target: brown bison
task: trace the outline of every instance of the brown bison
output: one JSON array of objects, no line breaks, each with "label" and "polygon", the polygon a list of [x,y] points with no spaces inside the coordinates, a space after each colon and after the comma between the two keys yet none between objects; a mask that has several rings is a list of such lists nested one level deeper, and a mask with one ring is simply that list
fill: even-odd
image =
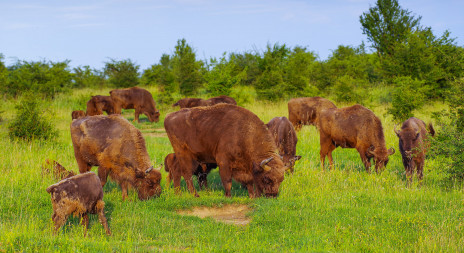
[{"label": "brown bison", "polygon": [[271,135],[264,123],[253,113],[238,106],[226,104],[219,104],[214,106],[185,109],[168,114],[165,119],[164,124],[166,131],[175,153],[180,172],[172,176],[176,188],[180,187],[181,175],[185,179],[189,191],[197,196],[191,179],[193,172],[197,167],[198,163],[214,163],[218,165],[221,179],[227,197],[231,196],[232,178],[246,186],[250,197],[261,196],[276,196],[279,191],[279,187],[284,178],[286,168],[277,152],[277,148]]},{"label": "brown bison", "polygon": [[292,125],[289,120],[285,117],[275,117],[269,121],[266,125],[268,129],[274,138],[276,144],[278,148],[280,156],[281,156],[285,165],[293,172],[294,163],[302,157],[300,156],[296,156],[297,135]]},{"label": "brown bison", "polygon": [[80,110],[75,110],[74,112],[73,110],[71,115],[73,120],[76,119],[83,117],[87,116],[86,115],[86,113],[84,111]]},{"label": "brown bison", "polygon": [[81,216],[84,227],[84,237],[86,233],[89,221],[88,214],[98,214],[100,221],[109,236],[111,233],[104,212],[103,191],[100,181],[96,174],[92,172],[88,172],[86,173],[77,175],[63,180],[48,187],[46,191],[51,194],[51,198],[53,210],[52,219],[55,225],[55,233],[57,233],[61,226],[63,226],[70,214],[76,216]]},{"label": "brown bison", "polygon": [[329,108],[337,108],[330,100],[324,98],[318,97],[304,97],[302,98],[294,98],[289,101],[288,104],[289,119],[293,126],[296,131],[299,131],[303,125],[316,125],[320,114],[321,110]]},{"label": "brown bison", "polygon": [[426,124],[422,120],[412,117],[404,122],[400,130],[396,130],[395,126],[395,132],[399,139],[399,149],[401,153],[402,157],[403,165],[404,165],[407,177],[412,181],[412,177],[414,173],[414,170],[416,170],[420,181],[423,176],[423,168],[424,164],[425,156],[428,146],[428,135],[434,136],[435,131],[431,123],[428,126],[428,131],[426,128]]},{"label": "brown bison", "polygon": [[89,116],[102,115],[104,110],[108,115],[115,113],[114,112],[114,107],[112,99],[110,96],[106,96],[99,95],[95,96],[92,96],[92,97],[87,103],[86,115]]},{"label": "brown bison", "polygon": [[80,174],[90,170],[92,166],[99,166],[98,173],[103,187],[106,182],[108,174],[121,186],[123,200],[127,195],[128,186],[134,187],[138,192],[138,196],[141,201],[152,196],[159,196],[161,192],[160,182],[161,178],[161,174],[158,170],[154,170],[150,163],[150,159],[145,145],[145,141],[138,129],[120,115],[112,115],[106,116],[101,115],[97,116],[89,116],[79,119],[73,121],[71,125],[71,134],[75,155],[79,168]]},{"label": "brown bison", "polygon": [[131,88],[110,90],[110,95],[113,101],[114,107],[114,113],[121,114],[121,109],[135,109],[135,116],[134,121],[140,122],[139,117],[140,114],[145,114],[148,118],[150,122],[158,122],[160,114],[156,108],[156,104],[150,92],[144,89],[136,87]]},{"label": "brown bison", "polygon": [[[197,176],[198,182],[200,189],[200,190],[204,187],[206,190],[208,187],[207,180],[207,176],[211,170],[216,168],[218,164],[212,163],[198,163],[198,164],[194,170],[193,175]],[[165,158],[164,163],[165,171],[169,173],[167,178],[167,182],[169,186],[171,179],[172,175],[176,175],[180,173],[181,171],[179,168],[176,158],[175,154],[173,153],[169,153]]]},{"label": "brown bison", "polygon": [[173,103],[173,107],[178,106],[182,109],[183,108],[190,108],[202,106],[210,106],[215,105],[220,103],[224,103],[228,104],[237,105],[236,101],[233,98],[223,95],[220,96],[211,98],[206,100],[199,98],[185,98],[181,99],[174,104]]},{"label": "brown bison", "polygon": [[62,165],[57,162],[53,160],[46,159],[42,166],[42,173],[45,174],[52,173],[55,180],[62,180],[71,177],[76,175],[73,171],[69,171],[65,169]]},{"label": "brown bison", "polygon": [[378,173],[380,169],[386,166],[389,156],[395,153],[394,148],[386,149],[385,141],[382,124],[378,117],[370,110],[360,105],[355,105],[350,107],[340,108],[333,108],[322,110],[319,117],[318,123],[320,135],[320,143],[321,147],[320,152],[321,165],[324,166],[325,157],[328,156],[331,167],[333,167],[332,151],[337,147],[348,148],[356,148],[359,153],[368,173],[371,166],[370,158],[374,158],[375,164],[375,168]]}]

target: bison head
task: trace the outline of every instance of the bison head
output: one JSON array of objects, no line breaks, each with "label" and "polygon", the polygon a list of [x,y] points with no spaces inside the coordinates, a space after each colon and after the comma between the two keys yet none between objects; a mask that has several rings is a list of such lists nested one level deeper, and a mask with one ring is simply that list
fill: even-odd
[{"label": "bison head", "polygon": [[393,148],[386,150],[386,148],[380,149],[382,148],[377,148],[377,149],[373,146],[371,146],[368,150],[368,154],[372,157],[374,157],[376,173],[377,171],[378,173],[381,169],[385,168],[389,160],[389,156],[395,153],[395,149]]},{"label": "bison head", "polygon": [[399,139],[399,147],[401,154],[403,158],[403,162],[406,168],[406,169],[414,167],[414,163],[413,158],[418,152],[421,145],[422,138],[421,137],[420,131],[412,129],[404,129],[401,131],[397,131],[395,127],[395,132]]},{"label": "bison head", "polygon": [[144,172],[139,170],[136,170],[138,196],[140,200],[145,200],[153,196],[158,197],[161,193],[160,180],[161,182],[161,173],[157,170],[153,169],[153,166],[152,166]]},{"label": "bison head", "polygon": [[159,117],[160,115],[159,110],[154,110],[156,111],[149,112],[146,114],[149,119],[150,122],[157,122],[159,121]]},{"label": "bison head", "polygon": [[274,159],[274,157],[270,157],[260,162],[260,164],[254,164],[254,179],[256,187],[256,198],[264,194],[267,197],[276,197],[279,192],[279,187],[284,178],[284,174],[287,169],[280,158]]},{"label": "bison head", "polygon": [[291,156],[283,155],[285,156],[281,157],[284,163],[285,167],[289,168],[289,171],[292,172],[294,171],[294,166],[296,162],[297,161],[301,159],[301,156]]}]

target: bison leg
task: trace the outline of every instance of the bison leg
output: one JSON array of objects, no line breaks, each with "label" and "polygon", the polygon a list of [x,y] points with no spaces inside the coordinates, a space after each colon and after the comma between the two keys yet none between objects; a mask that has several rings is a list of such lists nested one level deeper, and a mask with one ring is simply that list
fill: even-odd
[{"label": "bison leg", "polygon": [[140,123],[139,116],[141,112],[139,110],[137,106],[135,109],[134,123],[136,120],[139,124]]},{"label": "bison leg", "polygon": [[54,233],[57,234],[59,229],[63,226],[67,218],[67,216],[60,215],[55,212],[52,217],[55,225]]},{"label": "bison leg", "polygon": [[81,222],[81,225],[85,226],[84,227],[84,237],[85,237],[87,232],[89,221],[88,214],[86,213],[84,214],[83,214]]},{"label": "bison leg", "polygon": [[123,202],[126,198],[127,196],[128,198],[128,186],[127,181],[123,181],[122,183],[121,181],[120,187],[121,185],[122,196]]},{"label": "bison leg", "polygon": [[[230,168],[224,164],[218,164],[219,166],[219,172],[221,179],[225,192],[225,196],[227,197],[231,197],[231,190],[232,182],[232,178],[230,174]],[[248,186],[247,187],[248,189]]]},{"label": "bison leg", "polygon": [[102,166],[99,166],[98,171],[98,175],[101,182],[101,184],[102,188],[103,188],[107,181],[107,177],[108,177],[110,171],[109,169]]},{"label": "bison leg", "polygon": [[[192,178],[193,174],[193,169],[197,168],[198,164],[194,163],[194,159],[191,158],[193,157],[187,156],[179,156],[177,157],[178,161],[178,165],[180,166],[181,175],[183,176],[187,186],[189,192],[195,195],[195,197],[199,197],[199,196],[194,187],[193,184]],[[180,176],[178,176],[179,180],[178,182],[179,184],[178,186],[180,190]],[[174,178],[174,183],[176,187],[176,178]]]},{"label": "bison leg", "polygon": [[370,161],[371,158],[367,156],[367,150],[369,149],[361,147],[356,147],[357,150],[360,155],[362,161],[365,166],[367,172],[370,173],[371,162]]},{"label": "bison leg", "polygon": [[76,160],[79,168],[79,172],[82,173],[84,173],[90,171],[92,166],[87,163],[81,156],[80,153],[75,153]]},{"label": "bison leg", "polygon": [[336,148],[330,139],[325,137],[321,136],[320,141],[321,148],[320,150],[321,168],[324,169],[325,157],[327,156],[329,159],[329,163],[331,168],[333,169],[333,162],[332,151]]},{"label": "bison leg", "polygon": [[102,224],[105,229],[107,235],[111,235],[111,232],[109,228],[107,220],[104,214],[104,209],[102,208],[101,207],[98,211],[98,215],[100,223]]},{"label": "bison leg", "polygon": [[254,198],[256,196],[254,190],[254,185],[253,183],[250,183],[246,184],[246,186],[248,191],[249,197],[250,198]]}]

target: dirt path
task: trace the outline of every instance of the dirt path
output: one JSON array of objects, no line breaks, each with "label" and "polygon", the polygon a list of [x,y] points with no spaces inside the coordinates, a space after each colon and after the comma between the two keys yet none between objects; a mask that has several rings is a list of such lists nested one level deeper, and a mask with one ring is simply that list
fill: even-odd
[{"label": "dirt path", "polygon": [[251,218],[245,215],[252,210],[252,209],[245,205],[226,205],[222,207],[195,207],[191,210],[181,210],[176,213],[183,215],[194,216],[202,218],[210,217],[219,222],[222,222],[227,224],[240,225],[246,225],[251,222]]}]

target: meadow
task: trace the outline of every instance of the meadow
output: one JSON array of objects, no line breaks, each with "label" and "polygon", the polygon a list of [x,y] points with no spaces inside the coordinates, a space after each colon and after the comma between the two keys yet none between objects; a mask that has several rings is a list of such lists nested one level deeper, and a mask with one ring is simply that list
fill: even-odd
[{"label": "meadow", "polygon": [[[87,237],[83,237],[83,231],[78,218],[70,218],[57,236],[53,234],[52,210],[50,195],[44,190],[56,181],[49,175],[42,175],[41,166],[45,158],[56,160],[69,170],[78,171],[69,131],[72,110],[85,110],[85,103],[91,95],[108,94],[108,89],[94,90],[84,89],[65,94],[59,94],[53,101],[47,102],[47,114],[59,131],[59,136],[55,142],[34,141],[30,142],[14,141],[9,140],[7,125],[14,115],[15,100],[3,101],[0,128],[0,193],[0,252],[50,252],[105,252],[190,251],[213,252],[288,252],[329,251],[368,252],[389,251],[464,252],[464,218],[463,191],[461,187],[449,187],[444,183],[442,170],[435,167],[433,159],[427,159],[424,171],[424,181],[407,186],[391,115],[386,115],[387,106],[373,103],[369,106],[382,120],[387,146],[397,149],[385,170],[379,174],[366,172],[356,150],[337,148],[334,152],[335,169],[321,169],[319,159],[319,136],[315,127],[305,126],[298,134],[297,154],[303,158],[297,163],[293,174],[287,174],[280,187],[280,195],[276,198],[249,199],[246,189],[235,183],[232,189],[232,198],[225,198],[217,168],[208,175],[209,190],[199,192],[200,197],[196,198],[189,194],[183,182],[182,195],[176,195],[172,187],[166,188],[166,172],[161,167],[163,192],[160,197],[146,201],[139,201],[134,190],[130,191],[128,200],[123,203],[120,188],[113,182],[107,183],[104,188],[105,211],[113,234],[107,237],[95,214],[90,216],[90,225]],[[245,204],[253,210],[248,214],[251,219],[249,224],[242,226],[221,223],[209,218],[205,219],[179,215],[176,211],[201,206],[223,206],[228,204]],[[167,106],[159,107],[161,114],[160,123],[150,123],[143,114],[143,123],[133,123],[145,135],[147,150],[155,167],[160,167],[166,155],[173,151],[167,136],[159,134],[165,115],[177,109]],[[288,116],[286,100],[276,103],[257,101],[242,105],[256,114],[266,123],[272,118],[278,116]],[[427,122],[431,120],[430,112],[445,108],[444,104],[432,103],[416,112],[416,116]],[[128,120],[133,120],[133,110],[127,110],[122,113]],[[345,107],[351,104],[336,104]]]}]

